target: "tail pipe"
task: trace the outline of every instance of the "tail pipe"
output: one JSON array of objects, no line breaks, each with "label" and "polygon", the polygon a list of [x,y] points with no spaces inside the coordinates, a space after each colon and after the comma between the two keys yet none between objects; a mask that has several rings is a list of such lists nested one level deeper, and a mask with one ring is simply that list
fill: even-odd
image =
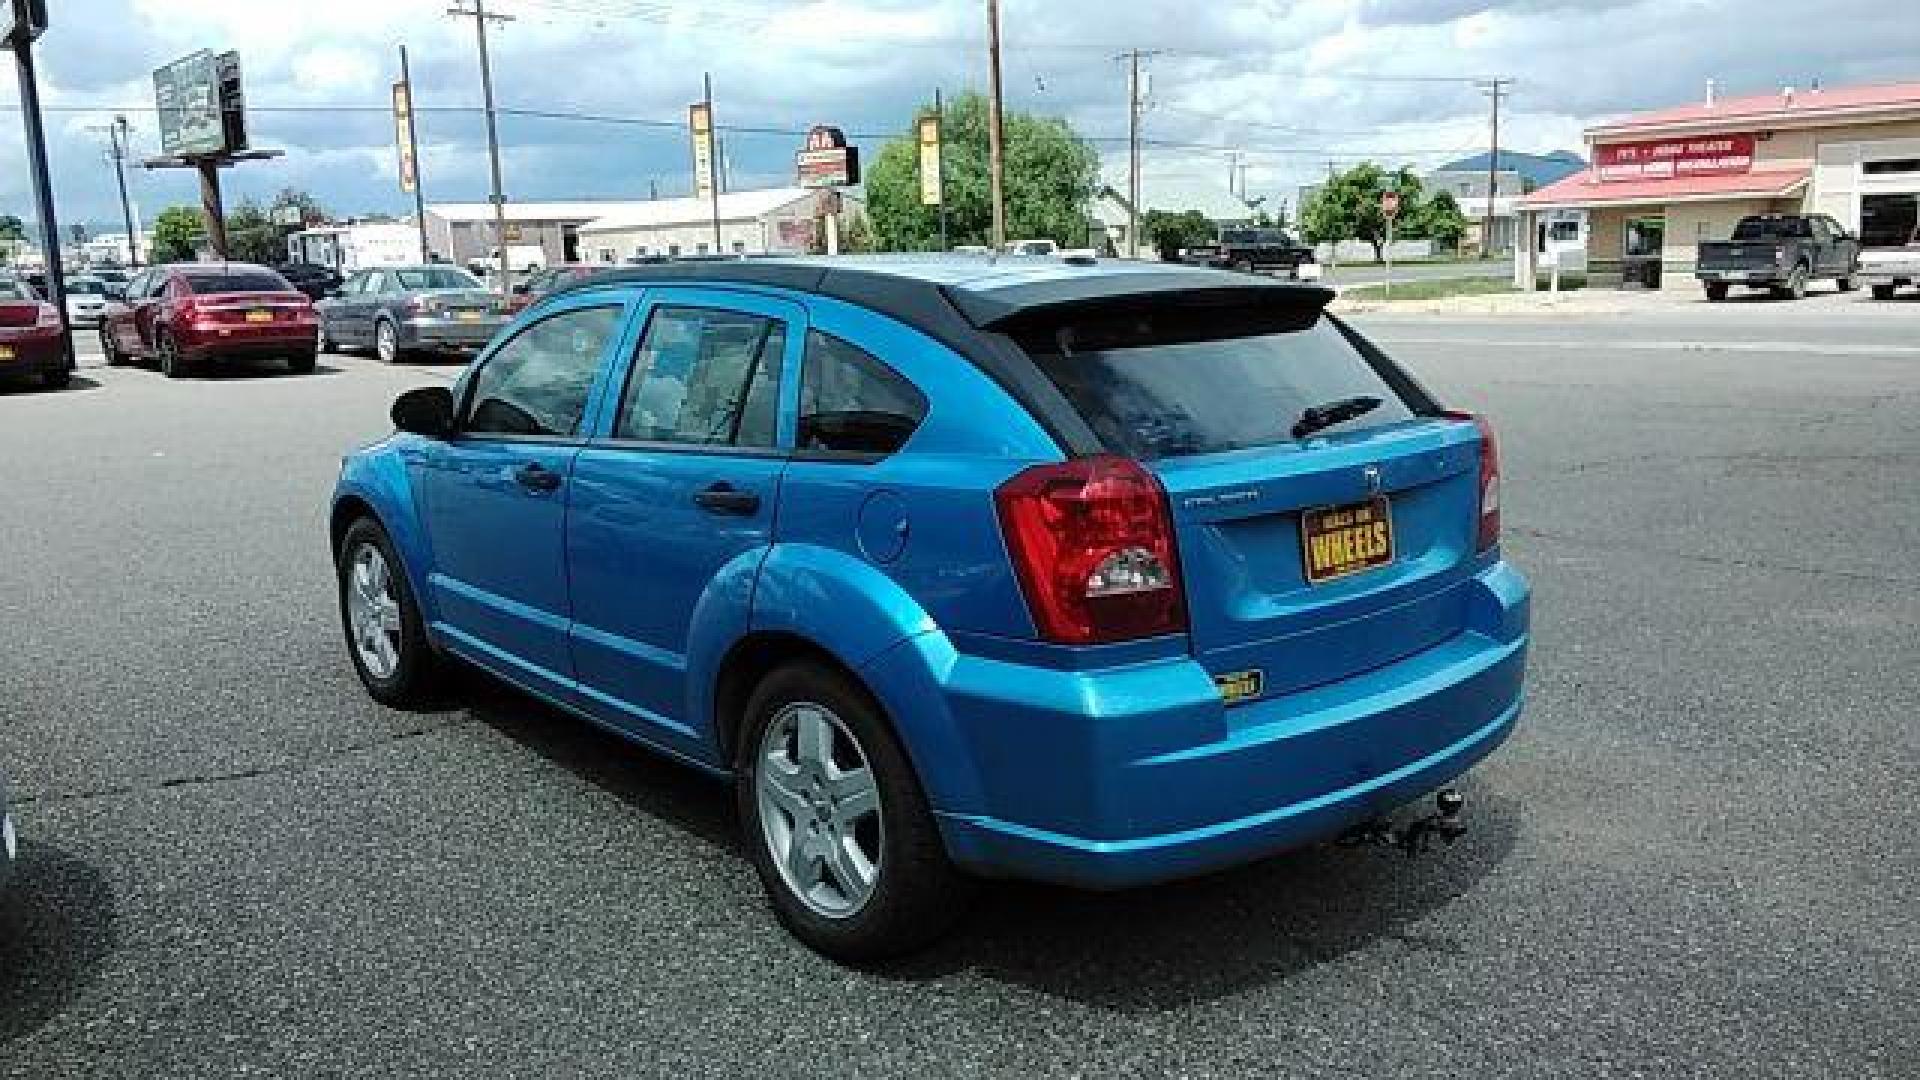
[{"label": "tail pipe", "polygon": [[1410,857],[1426,853],[1438,842],[1450,845],[1466,833],[1467,828],[1461,817],[1464,806],[1464,796],[1449,786],[1435,793],[1435,811],[1403,825],[1397,825],[1384,818],[1375,818],[1357,826],[1342,837],[1339,842],[1344,846],[1395,846]]}]

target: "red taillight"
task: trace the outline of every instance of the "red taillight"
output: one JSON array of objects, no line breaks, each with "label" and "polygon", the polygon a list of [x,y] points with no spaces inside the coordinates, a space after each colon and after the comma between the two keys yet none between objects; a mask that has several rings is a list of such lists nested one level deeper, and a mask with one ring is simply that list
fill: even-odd
[{"label": "red taillight", "polygon": [[1479,496],[1476,550],[1485,551],[1498,544],[1501,527],[1500,494],[1500,465],[1497,441],[1493,428],[1485,417],[1461,411],[1451,411],[1446,414],[1451,418],[1474,423],[1478,429],[1482,442],[1478,490]]},{"label": "red taillight", "polygon": [[1062,644],[1096,644],[1185,631],[1186,617],[1170,511],[1160,484],[1137,463],[1121,457],[1102,456],[1033,467],[1008,480],[995,494],[997,509],[1011,559],[1041,636]]}]

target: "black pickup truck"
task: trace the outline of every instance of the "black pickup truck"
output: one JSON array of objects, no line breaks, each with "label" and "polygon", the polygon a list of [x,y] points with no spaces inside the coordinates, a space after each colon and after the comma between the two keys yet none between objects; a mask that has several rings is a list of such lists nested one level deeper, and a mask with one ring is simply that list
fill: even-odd
[{"label": "black pickup truck", "polygon": [[[1312,248],[1298,244],[1282,230],[1269,228],[1228,228],[1221,230],[1217,243],[1187,248],[1182,254],[1182,262],[1194,265],[1291,278],[1317,277],[1319,269]],[[1314,269],[1303,272],[1302,268],[1309,266]]]},{"label": "black pickup truck", "polygon": [[1756,215],[1740,219],[1729,241],[1702,241],[1698,246],[1695,275],[1703,284],[1709,301],[1725,300],[1732,285],[1770,289],[1777,298],[1797,299],[1805,295],[1809,280],[1833,279],[1842,292],[1854,289],[1859,272],[1860,248],[1859,240],[1827,215]]}]

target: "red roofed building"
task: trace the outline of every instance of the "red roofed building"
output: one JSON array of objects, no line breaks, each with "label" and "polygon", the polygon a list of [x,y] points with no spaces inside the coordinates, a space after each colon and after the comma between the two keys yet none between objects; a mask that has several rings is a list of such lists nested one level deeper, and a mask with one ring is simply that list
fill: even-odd
[{"label": "red roofed building", "polygon": [[1582,262],[1591,284],[1692,288],[1696,245],[1703,240],[1726,240],[1740,218],[1753,213],[1822,213],[1861,235],[1863,246],[1904,243],[1913,237],[1920,212],[1920,82],[1777,92],[1706,101],[1612,119],[1585,131],[1593,166],[1521,198],[1522,230],[1535,241],[1516,250],[1516,281],[1532,284],[1561,252],[1561,266]]}]

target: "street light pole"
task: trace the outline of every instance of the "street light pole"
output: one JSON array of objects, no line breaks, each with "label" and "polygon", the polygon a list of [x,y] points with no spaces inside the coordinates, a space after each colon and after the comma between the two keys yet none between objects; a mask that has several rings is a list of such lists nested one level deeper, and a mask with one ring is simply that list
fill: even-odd
[{"label": "street light pole", "polygon": [[1128,200],[1129,204],[1128,257],[1135,260],[1139,257],[1140,199],[1140,142],[1139,138],[1140,120],[1140,49],[1130,51],[1130,65],[1128,86],[1129,100],[1128,106],[1129,132]]},{"label": "street light pole", "polygon": [[412,162],[412,184],[415,207],[415,213],[422,261],[432,262],[432,256],[424,207],[424,185],[417,144],[417,105],[411,80],[407,47],[403,43],[399,48],[402,82],[405,87],[407,114],[406,124],[408,144],[406,151]]},{"label": "street light pole", "polygon": [[1004,198],[1004,146],[999,5],[998,0],[987,0],[990,98],[989,105],[989,130],[991,209],[991,243],[997,253],[1006,244],[1006,218]]}]

